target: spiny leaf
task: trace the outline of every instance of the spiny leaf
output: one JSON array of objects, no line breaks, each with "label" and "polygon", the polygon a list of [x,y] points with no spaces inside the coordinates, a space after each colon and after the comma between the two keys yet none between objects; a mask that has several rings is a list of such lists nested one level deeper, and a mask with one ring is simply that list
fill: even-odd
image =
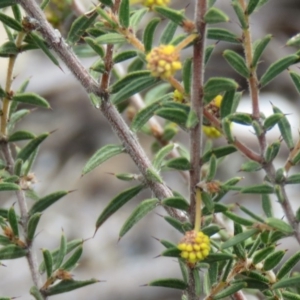
[{"label": "spiny leaf", "polygon": [[88,173],[97,167],[110,158],[119,154],[123,152],[124,150],[123,146],[115,145],[106,145],[98,150],[88,161],[83,169],[82,174],[83,175],[84,175]]},{"label": "spiny leaf", "polygon": [[154,280],[147,284],[147,286],[167,287],[170,288],[178,289],[183,290],[187,288],[187,284],[183,281],[179,279],[173,278],[167,278],[165,279],[160,279]]},{"label": "spiny leaf", "polygon": [[76,289],[81,288],[88,285],[100,282],[99,280],[95,279],[92,279],[84,281],[70,280],[66,280],[62,281],[57,284],[53,286],[52,286],[45,291],[45,295],[50,296],[68,292]]},{"label": "spiny leaf", "polygon": [[25,249],[15,245],[7,245],[9,246],[2,247],[0,250],[0,260],[13,259],[14,259],[26,256],[28,251]]},{"label": "spiny leaf", "polygon": [[132,227],[148,213],[154,209],[157,205],[159,201],[158,199],[154,198],[150,199],[148,199],[141,202],[132,213],[130,216],[126,221],[122,227],[119,234],[119,238],[123,237]]},{"label": "spiny leaf", "polygon": [[32,105],[46,108],[50,108],[50,106],[46,99],[34,93],[17,93],[19,94],[15,94],[12,98],[13,101],[22,102],[20,103],[28,104]]},{"label": "spiny leaf", "polygon": [[96,230],[113,214],[125,204],[139,193],[144,187],[143,185],[138,185],[136,186],[131,188],[124,191],[119,194],[114,198],[111,201],[105,208],[101,214],[98,218],[96,224]]},{"label": "spiny leaf", "polygon": [[73,22],[68,34],[67,41],[71,44],[75,44],[81,37],[84,33],[86,29],[90,27],[90,26],[94,21],[98,15],[95,10],[92,14],[88,15],[82,15],[80,16]]},{"label": "spiny leaf", "polygon": [[222,244],[222,249],[225,249],[231,247],[240,243],[246,240],[254,235],[258,232],[258,229],[252,229],[248,230],[236,235]]},{"label": "spiny leaf", "polygon": [[50,206],[56,202],[63,197],[70,193],[69,191],[59,191],[48,195],[40,199],[36,202],[34,204],[29,211],[29,215],[32,215],[38,212],[42,212],[43,211]]}]

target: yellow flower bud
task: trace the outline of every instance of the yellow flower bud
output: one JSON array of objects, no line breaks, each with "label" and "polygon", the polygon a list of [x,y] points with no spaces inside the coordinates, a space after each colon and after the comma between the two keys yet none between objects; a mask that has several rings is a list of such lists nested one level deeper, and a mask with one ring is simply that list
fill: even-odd
[{"label": "yellow flower bud", "polygon": [[166,80],[175,74],[177,70],[181,69],[182,67],[181,63],[179,59],[179,53],[173,45],[162,45],[153,49],[152,49],[150,53],[146,56],[147,64],[147,68],[151,71],[151,75],[155,77],[160,77]]},{"label": "yellow flower bud", "polygon": [[[220,112],[220,107],[224,96],[218,95],[205,107],[211,114],[218,118],[220,117],[219,110]],[[203,125],[203,127],[202,128],[207,137],[212,138],[218,138],[222,136],[222,133],[217,129],[213,126],[209,125]]]},{"label": "yellow flower bud", "polygon": [[136,4],[139,3],[145,6],[150,8],[151,10],[155,5],[158,6],[167,6],[170,2],[170,0],[130,0],[131,5],[132,4]]},{"label": "yellow flower bud", "polygon": [[210,250],[210,240],[208,236],[207,236],[202,232],[197,232],[193,230],[187,232],[181,241],[178,245],[178,249],[181,250],[181,257],[185,259],[188,264],[192,266],[196,264],[197,262],[202,260],[206,258],[209,254]]}]

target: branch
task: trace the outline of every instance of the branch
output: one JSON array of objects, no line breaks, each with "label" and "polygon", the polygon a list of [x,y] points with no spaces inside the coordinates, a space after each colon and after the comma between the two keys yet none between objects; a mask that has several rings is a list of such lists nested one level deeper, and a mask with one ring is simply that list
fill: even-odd
[{"label": "branch", "polygon": [[[42,285],[42,279],[39,273],[37,259],[35,251],[33,251],[33,247],[32,243],[26,242],[27,249],[27,253],[26,257],[30,268],[31,276],[35,286],[39,289]],[[16,194],[21,214],[21,225],[24,231],[25,240],[27,240],[27,231],[28,215],[28,211],[26,199],[24,191],[20,190],[21,191],[16,191]],[[6,140],[1,140],[0,144],[3,156],[8,166],[8,172],[13,175],[14,165],[14,160],[12,156],[11,151],[8,144]],[[48,298],[43,296],[43,300]]]},{"label": "branch", "polygon": [[[101,110],[108,122],[123,144],[128,153],[131,157],[144,177],[147,184],[157,198],[162,199],[170,197],[173,195],[171,190],[162,182],[155,181],[149,175],[149,171],[153,170],[153,166],[138,141],[136,137],[131,131],[115,107],[109,100],[109,94],[104,90],[98,87],[98,85],[83,66],[75,55],[61,37],[58,38],[55,31],[47,21],[43,13],[40,8],[34,0],[17,0],[29,16],[37,20],[40,26],[39,31],[47,42],[66,65],[85,89],[87,93],[93,93],[102,98]],[[168,213],[172,216],[183,221],[186,218],[173,209],[168,209]],[[105,88],[106,84],[104,84],[100,86]]]}]

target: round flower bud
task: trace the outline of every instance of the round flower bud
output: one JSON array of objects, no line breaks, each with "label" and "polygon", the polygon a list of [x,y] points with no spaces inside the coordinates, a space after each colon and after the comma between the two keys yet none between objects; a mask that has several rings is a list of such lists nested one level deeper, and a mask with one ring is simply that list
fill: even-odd
[{"label": "round flower bud", "polygon": [[[219,110],[220,112],[220,108],[223,98],[221,95],[218,95],[205,107],[211,114],[218,118],[220,117]],[[209,124],[207,125],[203,125],[203,127],[202,128],[207,137],[212,138],[218,138],[222,136],[222,133],[217,129]]]},{"label": "round flower bud", "polygon": [[194,231],[188,231],[178,245],[178,249],[181,250],[181,257],[186,260],[188,264],[192,266],[198,262],[204,259],[209,255],[210,249],[210,240],[208,236],[207,236],[202,232],[197,232],[193,230]]},{"label": "round flower bud", "polygon": [[173,98],[174,102],[183,103],[185,102],[184,95],[176,89],[175,89],[173,94]]},{"label": "round flower bud", "polygon": [[150,8],[151,10],[153,7],[154,6],[167,6],[170,2],[170,0],[130,0],[130,3],[133,4],[140,3],[145,6]]},{"label": "round flower bud", "polygon": [[181,63],[179,59],[179,53],[173,45],[162,45],[153,49],[152,49],[150,53],[146,56],[147,64],[147,68],[151,71],[151,75],[155,77],[160,77],[163,79],[167,79],[171,77],[175,74],[177,70],[181,69],[182,67]]}]

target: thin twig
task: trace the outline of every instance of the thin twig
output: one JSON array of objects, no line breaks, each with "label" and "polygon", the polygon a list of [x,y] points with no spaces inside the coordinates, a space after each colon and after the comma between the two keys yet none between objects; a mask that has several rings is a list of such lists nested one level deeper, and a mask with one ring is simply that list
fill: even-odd
[{"label": "thin twig", "polygon": [[[252,114],[254,119],[261,125],[260,115],[259,100],[259,91],[257,82],[257,78],[256,69],[252,65],[252,61],[253,57],[251,39],[250,25],[249,20],[247,15],[245,15],[246,21],[249,27],[243,30],[243,41],[246,60],[247,65],[250,71],[250,77],[248,81],[252,102]],[[286,192],[284,184],[280,184],[280,190],[282,198],[280,202],[289,224],[293,227],[294,231],[294,236],[300,245],[300,235],[299,222],[296,218],[289,199]],[[276,173],[274,165],[271,161],[268,163],[264,163],[262,165],[270,180],[274,186],[276,183]],[[266,133],[263,131],[261,135],[257,137],[259,142],[261,159],[263,163],[264,162],[264,154],[266,150],[267,144],[266,137]],[[245,0],[239,0],[241,7],[245,10],[247,4]]]}]

